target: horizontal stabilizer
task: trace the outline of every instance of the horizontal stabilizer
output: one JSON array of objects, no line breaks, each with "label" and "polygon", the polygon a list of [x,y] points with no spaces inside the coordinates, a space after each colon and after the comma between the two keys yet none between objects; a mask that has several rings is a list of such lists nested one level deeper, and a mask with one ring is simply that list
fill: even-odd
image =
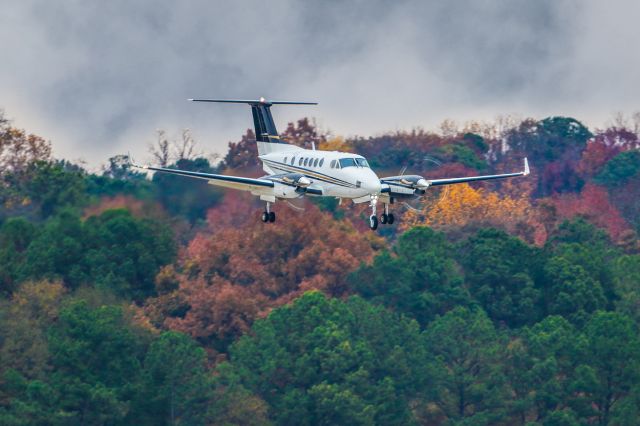
[{"label": "horizontal stabilizer", "polygon": [[317,105],[317,102],[305,102],[283,101],[268,101],[263,98],[258,99],[260,100],[245,100],[223,99],[188,99],[189,101],[198,102],[204,102],[227,103],[241,103],[253,105],[292,105]]}]

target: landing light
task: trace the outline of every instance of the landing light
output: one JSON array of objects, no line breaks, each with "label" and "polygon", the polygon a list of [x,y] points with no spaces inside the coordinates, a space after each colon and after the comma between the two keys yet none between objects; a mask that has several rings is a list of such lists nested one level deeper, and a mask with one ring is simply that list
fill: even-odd
[{"label": "landing light", "polygon": [[299,178],[297,182],[297,185],[301,187],[306,187],[310,185],[312,183],[311,180],[304,176],[303,176]]},{"label": "landing light", "polygon": [[423,178],[421,178],[415,183],[416,187],[420,189],[424,189],[430,186],[430,182]]}]

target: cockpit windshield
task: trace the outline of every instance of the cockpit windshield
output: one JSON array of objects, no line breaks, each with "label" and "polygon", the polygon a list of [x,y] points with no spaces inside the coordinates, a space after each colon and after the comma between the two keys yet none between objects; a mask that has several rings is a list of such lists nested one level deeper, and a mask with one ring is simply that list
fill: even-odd
[{"label": "cockpit windshield", "polygon": [[369,166],[366,160],[362,158],[343,158],[339,160],[339,163],[341,168],[350,167],[366,167],[368,168]]},{"label": "cockpit windshield", "polygon": [[358,166],[363,167],[364,167],[368,168],[369,166],[367,162],[364,158],[356,158],[355,160]]}]

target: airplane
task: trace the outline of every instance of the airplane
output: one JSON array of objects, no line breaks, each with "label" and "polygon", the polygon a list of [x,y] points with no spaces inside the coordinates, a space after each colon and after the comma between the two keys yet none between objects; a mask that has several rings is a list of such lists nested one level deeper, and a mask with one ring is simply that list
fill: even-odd
[{"label": "airplane", "polygon": [[[306,197],[333,197],[339,199],[350,199],[355,203],[369,202],[371,213],[368,220],[370,229],[375,231],[379,224],[394,224],[395,218],[388,208],[398,200],[412,199],[423,195],[432,187],[468,182],[526,176],[530,173],[528,162],[524,157],[524,170],[516,173],[437,179],[429,179],[419,175],[402,175],[379,178],[362,155],[344,152],[316,150],[313,144],[311,150],[289,144],[278,135],[271,112],[272,105],[318,105],[314,102],[268,101],[262,97],[256,100],[214,99],[188,99],[194,102],[249,104],[252,110],[258,153],[266,175],[259,178],[241,177],[131,164],[136,168],[206,180],[212,185],[248,191],[267,203],[261,217],[263,223],[275,222],[276,216],[270,207],[278,200]],[[383,212],[378,221],[377,210],[378,203],[383,203]]]}]

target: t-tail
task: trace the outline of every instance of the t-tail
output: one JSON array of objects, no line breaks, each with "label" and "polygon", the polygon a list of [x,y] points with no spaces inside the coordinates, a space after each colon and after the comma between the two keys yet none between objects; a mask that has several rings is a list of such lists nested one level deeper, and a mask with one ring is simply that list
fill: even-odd
[{"label": "t-tail", "polygon": [[210,99],[189,99],[190,101],[199,102],[234,103],[245,103],[251,106],[255,130],[256,139],[259,155],[268,154],[274,152],[289,150],[292,147],[286,141],[281,140],[274,123],[270,108],[273,105],[317,105],[317,103],[311,102],[268,101],[261,97],[259,100],[232,100]]}]

